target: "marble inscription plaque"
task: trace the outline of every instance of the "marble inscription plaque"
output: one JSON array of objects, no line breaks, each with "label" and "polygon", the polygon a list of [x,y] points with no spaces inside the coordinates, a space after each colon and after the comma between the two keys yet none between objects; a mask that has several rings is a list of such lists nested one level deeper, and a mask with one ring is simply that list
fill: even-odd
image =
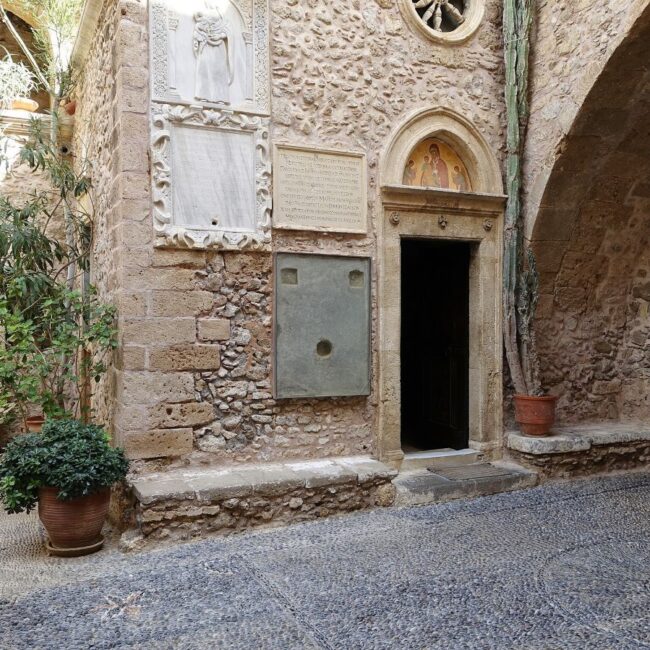
[{"label": "marble inscription plaque", "polygon": [[228,250],[269,250],[271,242],[271,169],[268,119],[236,112],[181,105],[157,105],[152,105],[151,182],[157,246],[223,249]]},{"label": "marble inscription plaque", "polygon": [[254,231],[256,226],[255,185],[255,133],[201,129],[190,126],[176,125],[171,132],[173,177],[173,209],[175,224],[202,230],[220,229],[235,232]]},{"label": "marble inscription plaque", "polygon": [[274,227],[287,229],[363,233],[367,233],[367,213],[366,160],[363,154],[297,147],[289,145],[276,145],[274,153]]}]

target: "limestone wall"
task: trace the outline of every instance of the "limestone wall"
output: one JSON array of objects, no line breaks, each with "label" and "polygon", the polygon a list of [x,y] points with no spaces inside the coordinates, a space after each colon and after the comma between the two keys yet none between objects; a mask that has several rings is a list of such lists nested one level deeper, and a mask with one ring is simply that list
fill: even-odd
[{"label": "limestone wall", "polygon": [[646,62],[650,56],[650,3],[624,39],[611,55],[556,153],[557,158],[536,221],[533,245],[540,272],[540,305],[536,329],[540,349],[543,386],[559,396],[560,418],[566,422],[612,419],[642,420],[648,416],[647,379],[649,330],[647,293],[649,202],[647,184],[650,142],[646,126],[650,117]]},{"label": "limestone wall", "polygon": [[[109,397],[114,393],[113,430],[132,456],[154,468],[167,456],[192,463],[219,463],[372,453],[375,443],[377,396],[377,359],[373,359],[373,393],[367,398],[273,401],[271,394],[272,352],[272,254],[258,253],[185,251],[154,248],[148,165],[148,33],[146,0],[123,0],[105,5],[79,97],[78,148],[85,146],[96,168],[94,175],[97,215],[94,278],[106,296],[114,298],[120,309],[120,348],[100,412],[109,415]],[[435,44],[407,25],[395,0],[359,1],[271,0],[272,141],[360,151],[367,155],[371,228],[368,235],[322,235],[273,231],[273,250],[366,255],[376,260],[376,224],[381,212],[378,190],[378,166],[392,131],[414,110],[440,105],[462,113],[477,126],[499,158],[502,154],[504,113],[502,91],[500,1],[487,0],[485,19],[477,34],[464,45],[452,47]],[[373,351],[377,326],[376,278],[373,284]]]},{"label": "limestone wall", "polygon": [[[131,257],[131,249],[142,250],[151,240],[150,228],[141,229],[145,236],[133,236],[139,222],[149,217],[146,182],[137,180],[138,169],[144,179],[147,165],[146,140],[147,72],[140,64],[146,52],[145,8],[143,3],[106,0],[103,4],[89,54],[84,63],[81,82],[76,92],[77,104],[74,150],[80,165],[84,159],[89,163],[92,186],[90,199],[94,212],[94,233],[92,270],[92,281],[98,288],[102,299],[117,306],[120,311],[128,313],[130,308],[129,297],[121,292],[122,261]],[[123,364],[118,353],[115,365],[95,389],[94,412],[96,421],[111,425],[115,406],[116,377]],[[131,142],[135,139],[138,143],[134,148]]]},{"label": "limestone wall", "polygon": [[612,179],[606,174],[596,179],[591,200],[581,208],[576,227],[551,288],[553,294],[543,294],[537,328],[543,383],[552,393],[560,395],[559,414],[563,423],[606,419],[644,419],[650,415],[648,396],[648,342],[650,335],[648,276],[650,269],[649,241],[650,211],[647,201],[624,205],[612,197]]}]

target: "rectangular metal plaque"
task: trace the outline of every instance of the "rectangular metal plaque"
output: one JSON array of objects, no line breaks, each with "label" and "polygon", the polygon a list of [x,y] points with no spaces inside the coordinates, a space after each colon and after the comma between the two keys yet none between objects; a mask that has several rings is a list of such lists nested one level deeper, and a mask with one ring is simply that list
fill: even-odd
[{"label": "rectangular metal plaque", "polygon": [[355,257],[285,254],[277,254],[275,261],[275,397],[281,398],[348,396],[368,395],[370,391],[370,259]]},{"label": "rectangular metal plaque", "polygon": [[279,144],[274,148],[274,202],[273,227],[286,229],[360,233],[367,233],[367,207],[366,162],[364,154],[310,148]]}]

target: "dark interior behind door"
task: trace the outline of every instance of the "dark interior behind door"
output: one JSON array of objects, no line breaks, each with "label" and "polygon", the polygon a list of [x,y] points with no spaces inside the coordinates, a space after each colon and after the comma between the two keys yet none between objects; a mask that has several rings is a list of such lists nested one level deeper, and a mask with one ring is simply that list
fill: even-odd
[{"label": "dark interior behind door", "polygon": [[466,448],[468,444],[469,372],[469,278],[470,244],[462,242],[444,242],[422,239],[404,239],[401,244],[402,264],[401,396],[402,412],[402,446],[419,449]]}]

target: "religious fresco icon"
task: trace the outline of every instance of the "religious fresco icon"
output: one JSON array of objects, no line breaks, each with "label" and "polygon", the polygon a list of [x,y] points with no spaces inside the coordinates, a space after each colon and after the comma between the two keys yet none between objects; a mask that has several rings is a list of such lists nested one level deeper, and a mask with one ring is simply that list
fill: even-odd
[{"label": "religious fresco icon", "polygon": [[403,175],[403,184],[411,186],[447,189],[463,192],[472,190],[471,183],[466,167],[456,152],[446,143],[436,138],[427,138],[421,142],[413,149],[406,162]]}]

